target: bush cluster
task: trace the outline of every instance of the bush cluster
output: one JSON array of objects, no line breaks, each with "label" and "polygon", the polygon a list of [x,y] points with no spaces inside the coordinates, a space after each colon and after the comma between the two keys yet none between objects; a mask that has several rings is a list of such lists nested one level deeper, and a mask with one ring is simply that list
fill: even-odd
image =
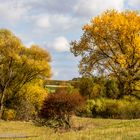
[{"label": "bush cluster", "polygon": [[103,99],[92,100],[88,100],[86,103],[86,105],[82,111],[81,114],[83,113],[85,115],[95,117],[109,118],[120,119],[133,119],[140,118],[140,104],[139,100],[135,100],[131,101],[124,99],[120,100],[112,99],[101,98]]}]

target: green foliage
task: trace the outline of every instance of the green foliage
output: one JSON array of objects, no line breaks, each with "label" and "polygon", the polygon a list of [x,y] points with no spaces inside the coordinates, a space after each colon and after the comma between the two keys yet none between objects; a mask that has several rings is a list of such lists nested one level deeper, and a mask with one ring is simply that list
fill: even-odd
[{"label": "green foliage", "polygon": [[93,100],[87,100],[85,106],[80,110],[78,115],[82,116],[95,117],[109,118],[118,119],[135,119],[140,118],[140,104],[139,100],[133,97],[129,96],[125,97],[125,98],[121,100],[111,99],[104,98],[100,98]]},{"label": "green foliage", "polygon": [[95,106],[94,107],[92,111],[93,116],[100,116],[106,118],[112,118],[116,117],[117,119],[118,115],[119,114],[117,114],[119,110],[118,109],[118,103],[117,105],[116,100],[102,99],[98,99]]},{"label": "green foliage", "polygon": [[82,108],[80,109],[82,110],[79,110],[78,114],[79,113],[78,115],[85,116],[83,115],[90,117],[92,117],[92,111],[95,105],[95,100],[91,99],[93,100],[87,100],[84,107]]},{"label": "green foliage", "polygon": [[92,111],[93,117],[97,117],[112,118],[130,119],[140,118],[140,104],[139,100],[135,100],[132,102],[124,99],[122,100],[117,100],[113,99],[115,100],[109,99],[97,99],[95,104],[93,108],[92,107]]},{"label": "green foliage", "polygon": [[87,99],[91,99],[92,98],[93,90],[94,82],[92,78],[88,78],[84,77],[80,79],[79,84],[79,91],[81,95]]},{"label": "green foliage", "polygon": [[67,92],[70,94],[79,93],[79,89],[74,87],[75,86],[73,86],[69,84],[67,88]]},{"label": "green foliage", "polygon": [[[107,97],[107,91],[110,95],[111,94],[109,90],[107,90],[107,84],[106,84],[108,80],[107,78],[103,77],[81,77],[83,78],[78,78],[77,80],[72,82],[72,84],[75,89],[79,89],[80,94],[87,99],[93,99],[101,97]],[[114,90],[116,90],[115,88]]]},{"label": "green foliage", "polygon": [[99,78],[98,80],[100,81],[97,82],[95,77],[83,77],[80,79],[78,79],[77,84],[76,82],[78,88],[81,95],[87,99],[92,99],[97,98],[101,96],[102,96],[104,88],[104,87],[101,82]]},{"label": "green foliage", "polygon": [[112,79],[108,79],[107,81],[106,79],[105,89],[106,87],[106,97],[108,98],[117,99],[119,95],[119,90],[118,85],[116,80]]}]

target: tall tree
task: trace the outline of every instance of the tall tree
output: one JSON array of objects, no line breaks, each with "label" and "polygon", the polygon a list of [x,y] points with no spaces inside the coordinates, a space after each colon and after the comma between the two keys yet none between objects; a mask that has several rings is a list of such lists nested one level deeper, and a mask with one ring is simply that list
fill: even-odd
[{"label": "tall tree", "polygon": [[83,27],[84,32],[80,40],[81,41],[74,41],[71,43],[72,47],[71,48],[71,52],[76,56],[81,56],[81,59],[79,67],[80,69],[80,73],[84,75],[85,74],[87,75],[95,73],[107,75],[115,77],[118,80],[119,84],[120,93],[118,99],[125,95],[130,95],[137,96],[139,99],[140,97],[139,95],[134,94],[135,88],[135,83],[140,81],[140,16],[138,12],[131,11],[119,12],[113,10],[109,10],[98,16],[92,19],[91,22]]},{"label": "tall tree", "polygon": [[49,63],[51,59],[49,54],[46,50],[42,49],[35,45],[30,48],[26,48],[20,40],[20,39],[8,30],[4,29],[0,29],[0,118],[1,118],[4,107],[4,101],[5,103],[7,97],[11,94],[16,95],[22,87],[33,80],[38,79],[45,79],[50,77],[51,75],[50,65]]}]

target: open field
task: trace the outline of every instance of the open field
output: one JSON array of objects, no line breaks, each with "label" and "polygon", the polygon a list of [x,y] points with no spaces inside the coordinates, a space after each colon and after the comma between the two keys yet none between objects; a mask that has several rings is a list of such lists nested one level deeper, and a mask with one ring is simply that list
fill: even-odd
[{"label": "open field", "polygon": [[12,135],[21,136],[31,136],[33,137],[25,138],[15,138],[5,139],[8,140],[16,140],[14,139],[20,140],[24,140],[22,139],[29,140],[140,140],[140,119],[136,120],[121,120],[101,119],[97,119],[81,118],[77,118],[77,117],[73,119],[73,120],[75,127],[79,127],[79,131],[70,130],[72,131],[66,132],[56,133],[52,130],[46,127],[38,127],[33,124],[30,122],[15,122],[13,121],[9,122],[1,121],[0,124],[0,135],[1,137],[5,135],[6,136]]}]

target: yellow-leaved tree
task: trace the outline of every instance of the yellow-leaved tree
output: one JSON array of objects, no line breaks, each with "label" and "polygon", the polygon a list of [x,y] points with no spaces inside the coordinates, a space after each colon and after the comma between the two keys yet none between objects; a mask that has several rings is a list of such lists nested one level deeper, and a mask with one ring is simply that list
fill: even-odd
[{"label": "yellow-leaved tree", "polygon": [[49,53],[45,50],[36,45],[31,46],[30,48],[26,48],[23,44],[18,37],[16,37],[13,33],[6,29],[0,29],[0,119],[1,117],[5,106],[5,102],[12,96],[12,97],[16,96],[21,89],[28,84],[35,80],[40,79],[45,80],[51,76],[51,70],[50,63],[49,63],[51,59]]},{"label": "yellow-leaved tree", "polygon": [[119,90],[120,88],[120,93],[118,96],[119,99],[125,95],[133,95],[140,99],[140,92],[135,93],[135,87],[136,83],[140,81],[140,16],[138,12],[134,11],[128,11],[120,12],[113,10],[108,10],[102,14],[92,19],[90,23],[84,26],[83,29],[84,33],[79,41],[73,41],[71,44],[71,52],[76,56],[81,56],[80,66],[79,64],[80,73],[84,75],[89,75],[94,73],[97,74],[102,74],[114,77],[118,80]]}]

